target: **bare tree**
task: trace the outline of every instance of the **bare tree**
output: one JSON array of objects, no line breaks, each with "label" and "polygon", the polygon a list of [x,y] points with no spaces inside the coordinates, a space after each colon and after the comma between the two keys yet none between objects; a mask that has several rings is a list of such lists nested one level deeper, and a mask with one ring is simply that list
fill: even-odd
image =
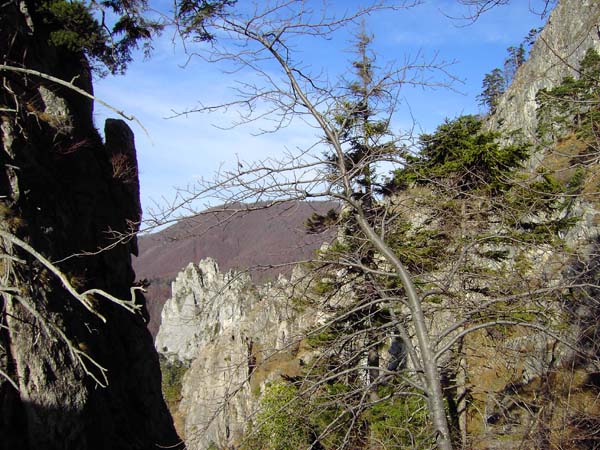
[{"label": "bare tree", "polygon": [[[416,337],[416,350],[410,352],[417,372],[422,373],[425,394],[439,448],[448,449],[452,448],[439,371],[435,358],[430,329],[422,309],[422,299],[403,263],[385,241],[383,226],[373,214],[372,199],[373,179],[372,170],[378,162],[403,158],[393,145],[384,146],[372,141],[365,131],[370,124],[372,101],[378,96],[386,96],[390,104],[387,114],[393,113],[398,87],[409,84],[440,84],[431,77],[437,74],[447,75],[445,64],[432,60],[412,59],[399,69],[387,68],[379,79],[373,77],[366,51],[367,39],[360,40],[362,58],[356,64],[362,66],[358,86],[348,92],[346,85],[336,85],[308,73],[294,55],[294,39],[309,37],[328,38],[336,31],[355,22],[362,17],[384,9],[402,9],[414,6],[415,2],[404,2],[391,8],[382,2],[340,17],[333,16],[327,9],[313,10],[305,2],[277,1],[251,11],[248,15],[235,11],[205,19],[200,8],[196,9],[187,2],[179,4],[178,25],[184,36],[198,37],[207,28],[219,37],[205,57],[208,61],[233,62],[238,68],[249,69],[262,77],[261,84],[238,83],[238,98],[229,104],[203,107],[195,111],[210,111],[221,108],[243,107],[242,123],[267,116],[276,122],[271,132],[288,125],[291,121],[301,119],[313,125],[321,137],[311,149],[288,154],[284,160],[244,164],[244,170],[238,169],[188,195],[185,201],[188,205],[209,192],[227,195],[227,203],[252,200],[285,201],[300,199],[327,197],[340,200],[348,218],[367,245],[384,258],[391,271],[389,275],[400,280],[407,299],[410,321]],[[360,143],[348,130],[359,126]],[[326,148],[332,151],[329,157],[314,153]],[[361,152],[352,152],[352,145],[360,146]],[[351,96],[357,93],[360,101],[352,101]],[[276,64],[278,72],[273,73],[272,63]],[[200,19],[203,27],[196,27]]]},{"label": "bare tree", "polygon": [[[509,4],[512,0],[458,0],[459,3],[467,7],[467,12],[462,18],[472,21],[476,21],[482,15],[496,7],[504,6]],[[543,17],[547,16],[555,5],[557,0],[529,0],[529,6],[532,11],[533,12]]]},{"label": "bare tree", "polygon": [[[195,212],[196,202],[217,197],[230,212],[295,200],[330,197],[342,204],[337,220],[341,229],[337,241],[321,255],[316,283],[324,291],[353,292],[352,302],[335,305],[333,293],[325,296],[326,306],[336,313],[328,323],[309,333],[313,336],[334,328],[338,333],[319,359],[335,361],[326,372],[304,377],[298,395],[311,396],[332,380],[345,379],[351,390],[330,395],[326,404],[338,410],[313,443],[343,429],[340,445],[349,447],[365,438],[360,419],[361,413],[395,395],[425,399],[433,437],[439,449],[452,449],[451,427],[461,430],[463,445],[467,446],[466,415],[468,397],[474,398],[473,404],[488,406],[467,378],[487,371],[472,360],[489,357],[488,367],[512,359],[520,347],[535,351],[534,363],[544,367],[519,378],[528,380],[555,367],[565,354],[588,359],[593,367],[599,362],[594,350],[579,345],[577,333],[563,329],[567,295],[587,296],[597,283],[582,281],[592,268],[588,265],[575,276],[567,274],[575,259],[586,260],[598,251],[584,239],[571,248],[564,247],[564,237],[572,229],[571,216],[563,207],[574,194],[566,188],[572,180],[566,179],[559,188],[542,175],[514,175],[527,156],[524,145],[504,148],[494,142],[498,135],[484,132],[477,118],[469,117],[447,122],[434,134],[421,137],[418,155],[409,145],[410,135],[403,141],[389,133],[390,120],[397,104],[397,89],[408,84],[426,85],[439,84],[432,75],[447,76],[445,63],[410,59],[403,67],[378,69],[368,50],[369,36],[363,31],[359,36],[355,79],[334,83],[325,76],[311,73],[296,57],[295,48],[302,38],[330,38],[333,33],[387,6],[381,3],[339,18],[323,10],[314,11],[304,2],[289,1],[270,2],[261,10],[239,11],[223,10],[208,19],[198,2],[183,2],[176,22],[185,38],[212,31],[217,38],[203,56],[207,61],[224,63],[229,70],[249,70],[260,77],[260,82],[240,81],[237,85],[237,98],[226,104],[204,106],[184,113],[240,108],[240,124],[270,118],[274,126],[262,132],[275,132],[298,119],[310,124],[317,134],[313,147],[286,152],[281,159],[245,163],[181,192],[173,206]],[[375,173],[382,162],[395,164],[397,179],[393,206],[385,205],[376,190],[386,188]],[[501,403],[498,411],[481,411],[482,420],[486,425],[515,406]],[[380,348],[397,345],[385,367],[378,361]],[[494,344],[482,351],[477,342],[506,339],[510,344]],[[473,2],[481,12],[502,2]],[[283,394],[279,409],[297,402]],[[377,388],[390,385],[398,389],[390,395]],[[172,213],[170,208],[156,219],[162,221]],[[541,416],[530,410],[528,417],[539,421]],[[506,387],[517,380],[506,375]],[[416,215],[418,225],[405,225]],[[394,9],[415,6],[412,1]],[[581,324],[575,314],[571,322]]]}]

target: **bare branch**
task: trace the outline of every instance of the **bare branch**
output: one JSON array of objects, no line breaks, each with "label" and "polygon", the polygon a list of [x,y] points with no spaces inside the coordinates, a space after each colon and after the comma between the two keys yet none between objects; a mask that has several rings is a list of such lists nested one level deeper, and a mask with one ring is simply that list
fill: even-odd
[{"label": "bare branch", "polygon": [[135,292],[143,289],[139,287],[131,287],[131,298],[128,300],[121,300],[99,289],[91,289],[79,294],[69,281],[67,276],[63,273],[52,263],[32,247],[12,234],[0,229],[0,237],[24,250],[32,256],[58,278],[65,289],[89,311],[106,323],[106,318],[99,313],[94,307],[94,303],[91,299],[94,294],[102,297],[122,307],[131,312],[135,313],[139,311],[142,306],[136,303]]},{"label": "bare branch", "polygon": [[149,136],[148,132],[141,122],[134,116],[128,115],[124,112],[107,103],[101,99],[74,85],[74,80],[69,82],[33,69],[24,68],[2,64],[0,64],[0,71],[7,71],[11,72],[22,73],[39,77],[53,82],[72,90],[85,97],[94,100],[117,114],[127,120],[136,122],[141,127],[145,134]]}]

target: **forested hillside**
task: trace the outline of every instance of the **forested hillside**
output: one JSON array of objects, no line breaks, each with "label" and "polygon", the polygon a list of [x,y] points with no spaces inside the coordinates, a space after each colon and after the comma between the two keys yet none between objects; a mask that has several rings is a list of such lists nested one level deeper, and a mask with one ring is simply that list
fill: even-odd
[{"label": "forested hillside", "polygon": [[247,270],[256,283],[260,283],[276,279],[280,274],[289,275],[296,263],[312,259],[317,249],[332,236],[332,232],[307,233],[304,223],[314,214],[320,215],[339,208],[336,202],[294,202],[277,206],[255,205],[251,211],[240,211],[235,208],[215,208],[179,222],[175,225],[157,233],[143,236],[139,239],[139,256],[133,260],[138,279],[147,279],[150,284],[146,294],[150,316],[149,329],[155,337],[160,324],[160,315],[165,302],[171,295],[171,284],[178,272],[191,262],[197,263],[202,259],[208,257],[215,259],[223,272],[230,269]]}]

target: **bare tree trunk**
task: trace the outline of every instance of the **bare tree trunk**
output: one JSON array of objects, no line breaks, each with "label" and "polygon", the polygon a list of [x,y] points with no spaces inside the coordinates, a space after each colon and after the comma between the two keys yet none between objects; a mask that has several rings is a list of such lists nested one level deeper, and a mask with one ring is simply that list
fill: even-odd
[{"label": "bare tree trunk", "polygon": [[[294,35],[302,34],[324,36],[341,26],[352,22],[363,15],[383,7],[377,3],[352,16],[346,16],[338,21],[323,18],[315,23],[312,14],[303,15],[306,11],[296,11],[286,19],[277,18],[277,12],[281,12],[282,6],[275,6],[263,16],[237,20],[233,17],[224,17],[217,27],[232,35],[236,35],[248,45],[257,44],[259,48],[238,53],[227,50],[212,57],[216,61],[227,59],[260,71],[256,66],[268,56],[279,65],[288,83],[283,89],[278,81],[268,90],[262,92],[260,88],[250,85],[247,97],[241,96],[240,104],[247,104],[259,99],[272,99],[275,108],[287,121],[287,116],[311,116],[324,136],[323,140],[333,151],[333,157],[321,163],[325,170],[335,170],[335,182],[324,177],[323,182],[329,184],[326,195],[332,196],[346,205],[368,243],[385,258],[400,279],[406,293],[411,314],[410,319],[416,334],[416,352],[412,352],[424,373],[416,376],[425,380],[424,389],[438,447],[442,450],[451,450],[452,447],[440,375],[420,298],[410,275],[396,254],[375,231],[369,220],[372,180],[370,165],[377,160],[377,151],[368,154],[352,167],[346,167],[345,140],[332,117],[333,111],[343,99],[327,88],[320,89],[315,86],[316,80],[309,77],[292,61],[289,47],[283,35],[288,31]],[[367,202],[363,201],[355,190],[356,176],[366,177]],[[318,108],[323,108],[323,97],[329,94],[331,110],[323,112]],[[231,175],[240,182],[240,186],[247,189],[249,185],[242,180],[244,173]],[[271,187],[278,193],[287,188],[274,181]],[[197,26],[193,16],[182,28],[188,29]],[[406,7],[417,2],[399,2],[397,8]],[[255,194],[262,195],[266,191],[263,182]],[[393,78],[396,84],[401,85],[402,81],[396,79],[394,74],[388,74],[388,79]],[[264,75],[269,81],[274,79],[264,71]],[[317,93],[313,99],[310,89],[314,89]],[[299,188],[295,184],[291,191]],[[275,12],[274,18],[268,16]]]},{"label": "bare tree trunk", "polygon": [[356,219],[368,239],[395,269],[405,289],[411,314],[411,320],[414,325],[427,387],[427,398],[432,420],[436,434],[436,438],[439,449],[444,450],[451,450],[452,446],[446,413],[440,375],[431,345],[430,337],[420,299],[411,277],[401,262],[395,254],[364,218],[359,208],[356,212]]}]

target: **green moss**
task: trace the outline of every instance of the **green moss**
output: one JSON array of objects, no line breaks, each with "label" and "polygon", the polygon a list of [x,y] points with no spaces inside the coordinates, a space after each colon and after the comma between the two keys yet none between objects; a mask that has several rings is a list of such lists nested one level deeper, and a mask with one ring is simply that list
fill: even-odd
[{"label": "green moss", "polygon": [[532,261],[528,258],[526,256],[524,252],[518,252],[514,260],[513,266],[515,270],[520,276],[524,277],[530,273],[533,268]]},{"label": "green moss", "polygon": [[428,303],[433,304],[440,304],[443,302],[443,298],[440,296],[435,295],[431,295],[427,297],[426,297],[425,301]]},{"label": "green moss", "polygon": [[315,306],[315,301],[307,296],[294,296],[290,299],[290,303],[294,311],[301,313],[305,311],[309,308]]},{"label": "green moss", "polygon": [[530,311],[515,311],[510,313],[509,318],[517,321],[524,322],[533,322],[538,321],[540,315]]}]

